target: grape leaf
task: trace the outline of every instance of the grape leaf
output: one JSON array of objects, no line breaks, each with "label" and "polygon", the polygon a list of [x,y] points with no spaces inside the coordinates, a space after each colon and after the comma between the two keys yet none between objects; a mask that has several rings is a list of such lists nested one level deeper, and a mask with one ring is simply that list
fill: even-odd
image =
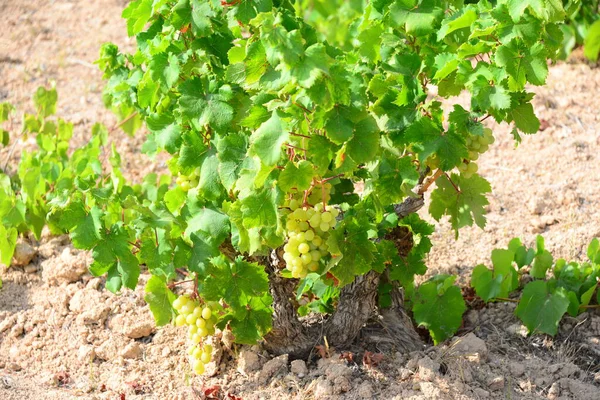
[{"label": "grape leaf", "polygon": [[439,221],[443,215],[449,215],[451,224],[457,235],[460,228],[466,226],[471,226],[474,222],[482,229],[485,225],[485,211],[484,207],[489,204],[485,194],[491,192],[491,186],[486,180],[478,175],[475,175],[468,179],[453,173],[450,177],[460,192],[457,192],[455,188],[446,176],[441,176],[436,182],[438,187],[432,192],[429,210],[434,218]]},{"label": "grape leaf", "polygon": [[250,139],[250,154],[258,156],[264,165],[269,166],[273,166],[277,164],[283,154],[281,148],[283,144],[289,140],[289,132],[285,127],[277,112],[274,112],[269,120],[263,123],[252,135]]},{"label": "grape leaf", "polygon": [[173,310],[171,305],[177,296],[172,292],[168,288],[164,281],[160,277],[152,275],[144,288],[145,294],[144,299],[148,305],[154,317],[157,326],[167,325],[171,320],[173,316]]},{"label": "grape leaf", "polygon": [[456,277],[451,276],[440,281],[432,280],[420,285],[416,290],[413,301],[413,312],[416,323],[428,329],[436,345],[453,335],[458,329],[462,323],[462,315],[466,310],[466,306],[460,290],[457,286],[452,285]]},{"label": "grape leaf", "polygon": [[515,312],[528,329],[530,333],[540,332],[554,336],[557,332],[559,322],[569,306],[569,300],[564,289],[558,289],[552,293],[549,291],[548,284],[543,281],[534,281],[527,284],[524,289],[523,293]]},{"label": "grape leaf", "polygon": [[17,241],[18,233],[17,229],[13,227],[5,228],[5,226],[0,223],[0,263],[10,267],[12,256],[13,256]]}]

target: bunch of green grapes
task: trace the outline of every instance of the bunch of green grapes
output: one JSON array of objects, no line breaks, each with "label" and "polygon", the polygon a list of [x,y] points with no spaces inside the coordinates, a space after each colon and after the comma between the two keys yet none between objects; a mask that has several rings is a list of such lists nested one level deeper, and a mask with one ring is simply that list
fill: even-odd
[{"label": "bunch of green grapes", "polygon": [[485,127],[483,136],[468,137],[466,140],[467,147],[469,152],[468,160],[466,160],[458,166],[458,169],[464,177],[468,179],[478,171],[478,166],[474,161],[478,160],[479,155],[487,151],[490,145],[494,143],[495,140],[491,129]]},{"label": "bunch of green grapes", "polygon": [[307,199],[308,204],[313,205],[313,206],[319,203],[327,204],[331,198],[330,194],[332,186],[330,182],[325,182],[314,187],[310,193]]},{"label": "bunch of green grapes", "polygon": [[199,168],[195,170],[189,175],[185,175],[179,174],[176,179],[176,183],[182,190],[186,192],[193,188],[197,186],[199,182],[199,175],[200,173]]},{"label": "bunch of green grapes", "polygon": [[199,375],[203,373],[205,369],[205,365],[211,361],[213,349],[211,345],[202,343],[206,337],[214,334],[215,330],[214,325],[216,321],[211,308],[207,305],[201,306],[197,300],[191,299],[187,294],[179,297],[173,302],[173,306],[178,313],[175,319],[175,326],[180,326],[188,325],[188,338],[192,344],[188,349],[188,354],[190,357],[190,363],[194,372]]},{"label": "bunch of green grapes", "polygon": [[317,271],[319,267],[319,260],[323,257],[329,254],[327,242],[329,231],[335,227],[337,223],[336,219],[339,214],[338,210],[330,206],[323,207],[321,202],[317,203],[314,207],[301,207],[297,200],[293,199],[288,203],[291,211],[287,216],[286,225],[288,240],[284,247],[284,253],[283,257],[286,263],[286,268],[291,271],[293,278],[302,278],[306,276],[309,271]]}]

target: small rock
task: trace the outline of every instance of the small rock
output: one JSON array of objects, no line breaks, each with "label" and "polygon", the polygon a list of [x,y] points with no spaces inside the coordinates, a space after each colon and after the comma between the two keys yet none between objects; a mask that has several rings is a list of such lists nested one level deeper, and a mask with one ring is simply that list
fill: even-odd
[{"label": "small rock", "polygon": [[84,345],[79,347],[78,354],[78,359],[83,362],[90,362],[94,360],[95,356],[95,352],[92,346]]},{"label": "small rock", "polygon": [[487,399],[490,397],[490,393],[487,391],[481,388],[474,388],[473,391],[477,399]]},{"label": "small rock", "polygon": [[59,286],[64,283],[70,283],[79,280],[81,276],[87,272],[87,267],[90,263],[90,256],[88,253],[75,250],[70,246],[64,248],[61,254],[57,257],[50,258],[42,262],[41,266],[42,270],[42,279],[49,285]]},{"label": "small rock", "polygon": [[169,356],[171,354],[171,350],[170,348],[165,346],[162,350],[161,352],[161,356],[165,358]]},{"label": "small rock", "polygon": [[350,391],[352,386],[349,379],[347,377],[343,376],[339,376],[334,379],[333,384],[333,390],[334,394],[339,394],[344,393]]},{"label": "small rock", "polygon": [[533,198],[529,201],[528,206],[528,207],[533,214],[541,215],[547,207],[546,202],[544,198],[538,197],[537,198]]},{"label": "small rock", "polygon": [[136,309],[134,312],[125,314],[119,314],[113,317],[109,322],[109,328],[114,331],[121,333],[131,339],[136,339],[148,336],[155,330],[155,323],[148,309],[145,307],[142,309]]},{"label": "small rock", "polygon": [[399,371],[399,379],[403,381],[408,379],[412,376],[413,372],[407,368],[400,368]]},{"label": "small rock", "polygon": [[294,360],[291,362],[291,366],[290,371],[294,374],[300,378],[302,378],[307,375],[308,371],[305,361],[301,360]]},{"label": "small rock", "polygon": [[428,399],[439,399],[442,397],[440,389],[434,386],[434,384],[430,382],[420,382],[420,390],[425,398]]},{"label": "small rock", "polygon": [[261,365],[259,356],[255,352],[247,350],[242,350],[238,358],[238,362],[237,371],[246,376],[260,369]]},{"label": "small rock", "polygon": [[499,376],[491,378],[487,382],[487,386],[489,390],[494,391],[501,390],[504,388],[505,382],[504,377],[500,376]]},{"label": "small rock", "polygon": [[432,360],[428,357],[425,357],[418,360],[418,372],[419,376],[423,381],[430,382],[434,380],[440,368],[440,364]]},{"label": "small rock", "polygon": [[352,371],[348,366],[341,364],[335,363],[331,363],[333,364],[328,365],[325,370],[325,374],[330,380],[334,380],[336,378],[340,376],[343,376],[348,377],[352,375]]},{"label": "small rock", "polygon": [[512,375],[516,377],[518,377],[522,376],[525,372],[525,367],[519,362],[511,362],[509,365],[509,369]]},{"label": "small rock", "polygon": [[548,396],[547,396],[549,400],[553,400],[557,399],[560,395],[560,386],[559,382],[554,382],[548,391]]},{"label": "small rock", "polygon": [[359,398],[366,399],[372,399],[374,395],[372,386],[369,382],[365,381],[358,387],[357,393]]},{"label": "small rock", "polygon": [[120,354],[123,358],[128,359],[135,359],[139,358],[142,352],[142,350],[139,343],[134,341],[130,343],[124,348],[123,348]]},{"label": "small rock", "polygon": [[594,375],[594,379],[593,377],[594,382],[598,384],[599,382],[600,384],[600,372],[596,372]]},{"label": "small rock", "polygon": [[104,342],[99,346],[95,348],[95,353],[98,359],[109,361],[116,359],[119,355],[122,350],[129,345],[130,341],[120,336],[114,335]]},{"label": "small rock", "polygon": [[528,332],[527,328],[523,325],[518,323],[510,325],[509,326],[505,328],[505,331],[511,334],[517,335],[518,336],[527,337],[528,333]]},{"label": "small rock", "polygon": [[331,383],[331,382],[326,379],[323,378],[318,380],[315,386],[314,392],[315,398],[322,398],[326,396],[329,396],[333,394],[333,387]]},{"label": "small rock", "polygon": [[264,384],[268,382],[271,378],[281,373],[286,374],[288,371],[288,355],[284,354],[274,358],[265,363],[259,375],[258,380],[260,384]]},{"label": "small rock", "polygon": [[22,238],[19,238],[17,242],[11,263],[14,266],[24,266],[28,265],[37,253],[36,249],[34,248]]},{"label": "small rock", "polygon": [[15,371],[19,371],[23,368],[20,365],[14,362],[10,362],[8,365],[8,369],[11,370]]},{"label": "small rock", "polygon": [[25,265],[24,270],[25,272],[31,274],[37,273],[38,269],[38,266],[36,265],[30,264],[26,266]]},{"label": "small rock", "polygon": [[478,362],[486,359],[488,354],[488,350],[485,342],[481,339],[476,336],[472,332],[462,337],[455,338],[451,344],[451,348],[453,352],[463,355],[470,361]]}]

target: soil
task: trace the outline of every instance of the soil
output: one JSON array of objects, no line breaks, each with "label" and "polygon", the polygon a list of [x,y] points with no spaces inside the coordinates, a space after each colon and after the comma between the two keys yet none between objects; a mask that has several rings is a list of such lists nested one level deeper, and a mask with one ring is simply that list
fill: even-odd
[{"label": "soil", "polygon": [[[30,240],[32,259],[25,266],[0,269],[4,285],[0,292],[0,399],[201,399],[205,398],[360,399],[600,399],[600,314],[596,309],[574,318],[566,317],[556,337],[539,336],[527,337],[513,313],[514,304],[492,304],[482,309],[468,311],[458,336],[438,346],[426,346],[420,351],[404,354],[362,347],[360,340],[350,353],[325,348],[306,362],[282,356],[272,359],[259,345],[251,348],[232,346],[225,337],[209,376],[192,377],[186,359],[186,338],[182,327],[155,328],[140,289],[115,295],[104,290],[104,281],[86,273],[90,255],[74,250],[66,237],[44,236],[39,242]],[[490,124],[498,141],[479,162],[480,171],[492,184],[486,229],[464,228],[457,240],[447,222],[437,223],[433,250],[428,259],[429,273],[457,273],[460,284],[467,285],[473,266],[488,262],[491,249],[506,246],[510,238],[518,236],[531,246],[539,233],[546,237],[546,247],[557,257],[584,261],[587,244],[600,234],[600,116],[595,102],[600,91],[600,70],[574,57],[568,62],[551,66],[547,86],[529,88],[536,93],[534,105],[543,127],[539,134],[525,137],[517,149],[507,127]],[[130,51],[133,45],[119,16],[126,2],[122,0],[57,0],[41,4],[32,0],[0,1],[4,29],[0,42],[0,101],[10,101],[20,109],[32,112],[31,95],[38,86],[55,84],[59,93],[58,115],[76,123],[75,142],[83,142],[93,123],[100,121],[111,127],[118,121],[103,106],[101,96],[102,78],[94,63],[100,44],[109,40]],[[126,162],[126,174],[133,179],[164,168],[163,164],[148,160],[137,152],[144,134],[132,138],[115,131],[113,139]],[[33,141],[20,141],[8,166],[14,169],[20,152],[32,147]],[[0,161],[7,159],[8,149],[0,150]]]}]

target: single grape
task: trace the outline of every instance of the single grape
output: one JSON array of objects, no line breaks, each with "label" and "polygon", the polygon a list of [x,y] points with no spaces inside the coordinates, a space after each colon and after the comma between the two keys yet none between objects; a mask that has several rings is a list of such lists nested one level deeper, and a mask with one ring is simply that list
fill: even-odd
[{"label": "single grape", "polygon": [[204,307],[202,310],[201,314],[203,319],[207,320],[207,319],[211,318],[212,314],[212,310],[208,307]]},{"label": "single grape", "polygon": [[206,364],[210,362],[212,357],[211,353],[205,353],[203,352],[200,357],[201,362],[205,364]]},{"label": "single grape", "polygon": [[302,243],[298,246],[298,250],[301,254],[305,254],[309,252],[310,250],[309,245],[306,243]]},{"label": "single grape", "polygon": [[179,327],[185,325],[186,323],[186,318],[185,316],[180,314],[181,315],[177,315],[177,316],[175,319],[175,326]]},{"label": "single grape", "polygon": [[314,231],[310,230],[307,230],[304,234],[304,239],[307,241],[312,241],[315,237]]}]

